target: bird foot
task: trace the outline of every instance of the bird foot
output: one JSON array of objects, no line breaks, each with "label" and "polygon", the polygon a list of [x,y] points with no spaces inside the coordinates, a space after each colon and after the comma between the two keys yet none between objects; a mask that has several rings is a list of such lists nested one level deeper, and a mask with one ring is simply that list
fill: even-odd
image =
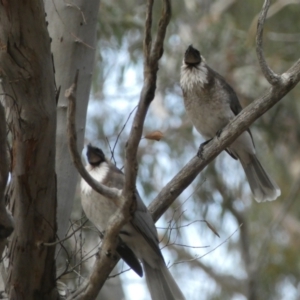
[{"label": "bird foot", "polygon": [[209,143],[212,139],[208,139],[210,140],[207,140],[200,145],[198,150],[197,155],[200,159],[204,160],[203,156],[204,146]]},{"label": "bird foot", "polygon": [[216,132],[216,136],[219,138],[221,136],[223,129],[222,127],[221,129],[220,129]]}]

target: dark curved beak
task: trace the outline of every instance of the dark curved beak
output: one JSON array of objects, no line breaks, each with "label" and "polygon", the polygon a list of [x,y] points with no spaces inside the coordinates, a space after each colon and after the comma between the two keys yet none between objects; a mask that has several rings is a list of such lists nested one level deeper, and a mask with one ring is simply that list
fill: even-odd
[{"label": "dark curved beak", "polygon": [[185,63],[189,65],[196,65],[200,63],[201,63],[201,57],[200,52],[191,45],[187,48],[187,49],[185,53],[184,60]]}]

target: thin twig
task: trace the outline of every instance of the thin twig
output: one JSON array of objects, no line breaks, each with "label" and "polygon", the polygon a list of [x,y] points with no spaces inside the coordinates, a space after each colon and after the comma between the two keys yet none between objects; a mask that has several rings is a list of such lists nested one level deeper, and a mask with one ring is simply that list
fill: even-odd
[{"label": "thin twig", "polygon": [[41,246],[54,246],[58,244],[60,244],[65,241],[72,237],[75,233],[81,229],[81,228],[89,221],[87,220],[79,226],[76,230],[72,231],[72,233],[64,238],[51,243],[41,243]]},{"label": "thin twig", "polygon": [[133,113],[137,108],[137,107],[136,105],[130,113],[129,113],[128,117],[123,126],[118,134],[112,150],[111,152],[112,156],[113,159],[115,149],[119,139],[127,124],[130,118]]},{"label": "thin twig", "polygon": [[106,142],[109,148],[111,155],[111,159],[109,160],[113,160],[113,162],[116,166],[116,160],[115,160],[113,151],[110,145],[110,143],[107,137],[105,137]]},{"label": "thin twig", "polygon": [[238,228],[229,236],[222,242],[220,243],[215,247],[203,255],[202,256],[198,256],[192,259],[188,260],[181,261],[175,262],[171,265],[169,266],[172,267],[174,265],[180,264],[185,262],[189,262],[201,259],[202,258],[211,253],[220,247],[227,242],[228,242],[229,239],[240,229],[243,224],[240,224]]}]

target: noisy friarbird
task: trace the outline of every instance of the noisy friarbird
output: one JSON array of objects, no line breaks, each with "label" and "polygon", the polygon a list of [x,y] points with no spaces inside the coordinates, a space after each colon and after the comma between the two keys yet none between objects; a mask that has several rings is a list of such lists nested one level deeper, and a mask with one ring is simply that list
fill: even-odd
[{"label": "noisy friarbird", "polygon": [[[185,53],[181,69],[181,74],[180,83],[183,93],[185,108],[189,118],[197,130],[206,140],[210,140],[226,126],[242,109],[236,94],[232,87],[227,83],[223,77],[207,65],[200,52],[191,45],[187,49]],[[255,199],[260,202],[275,200],[281,193],[280,189],[274,181],[263,168],[256,155],[256,151],[252,135],[249,128],[239,136],[226,150],[234,159],[238,159],[241,163],[249,183],[250,187]]]},{"label": "noisy friarbird", "polygon": [[[119,234],[119,245],[117,249],[118,253],[131,268],[141,277],[144,270],[148,287],[153,300],[181,300],[185,299],[181,291],[173,278],[166,265],[159,247],[159,243],[156,228],[153,220],[145,205],[136,191],[136,210],[133,215],[131,221],[124,225]],[[103,196],[95,191],[82,178],[81,183],[81,200],[83,209],[87,217],[97,228],[101,232],[105,231],[110,217],[114,214],[118,207],[117,203],[119,199],[112,200]],[[87,155],[88,163],[86,168],[90,175],[97,181],[105,186],[112,187],[122,190],[124,185],[124,174],[113,164],[107,159],[101,149],[88,144],[87,151]],[[142,261],[143,269],[138,261]]]}]

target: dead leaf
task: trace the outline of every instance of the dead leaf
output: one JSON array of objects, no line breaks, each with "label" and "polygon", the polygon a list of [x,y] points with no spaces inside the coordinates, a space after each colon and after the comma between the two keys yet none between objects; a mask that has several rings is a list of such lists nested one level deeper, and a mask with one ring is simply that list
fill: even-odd
[{"label": "dead leaf", "polygon": [[163,138],[163,134],[162,132],[157,130],[158,131],[155,131],[151,132],[144,136],[144,138],[151,140],[154,140],[159,141]]}]

